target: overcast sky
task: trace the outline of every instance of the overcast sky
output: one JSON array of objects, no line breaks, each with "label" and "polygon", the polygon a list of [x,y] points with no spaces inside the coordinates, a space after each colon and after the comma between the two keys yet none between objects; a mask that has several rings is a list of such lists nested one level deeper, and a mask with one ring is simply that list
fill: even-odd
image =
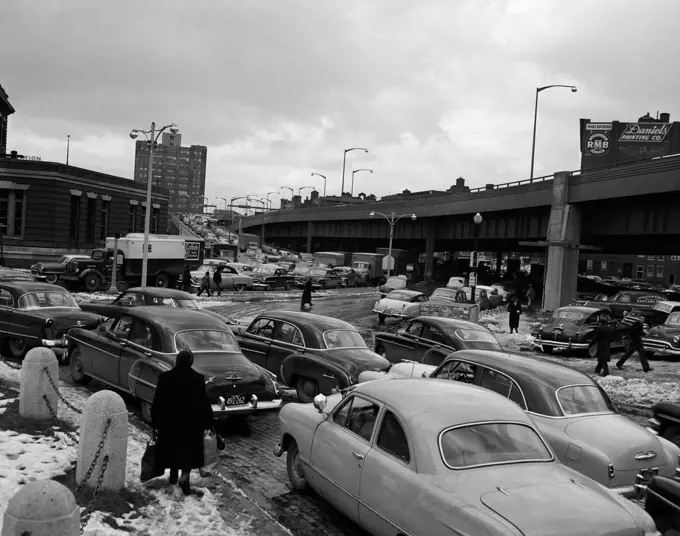
[{"label": "overcast sky", "polygon": [[680,120],[677,24],[680,19],[680,2],[673,0],[121,0],[110,2],[85,0],[3,0],[0,21],[0,81],[17,111],[10,119],[8,149],[54,161],[65,161],[66,133],[71,135],[71,165],[132,178],[135,145],[128,136],[130,129],[177,122],[185,144],[208,145],[207,196],[264,195],[283,186],[323,188],[323,180],[309,176],[314,171],[328,176],[327,194],[340,193],[343,149],[363,146],[370,151],[348,153],[347,182],[353,169],[372,168],[375,174],[357,173],[355,191],[385,195],[403,190],[447,189],[462,175],[472,187],[529,178],[535,87],[550,84],[577,84],[578,93],[555,89],[541,93],[536,154],[536,176],[580,167],[578,119],[634,121],[646,113],[669,112]]}]

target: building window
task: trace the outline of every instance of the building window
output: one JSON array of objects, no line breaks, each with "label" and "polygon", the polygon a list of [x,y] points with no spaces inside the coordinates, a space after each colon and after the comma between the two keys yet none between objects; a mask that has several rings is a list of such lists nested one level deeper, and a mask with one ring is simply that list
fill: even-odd
[{"label": "building window", "polygon": [[131,233],[134,233],[136,231],[137,215],[137,206],[135,205],[130,205],[129,212],[129,228]]},{"label": "building window", "polygon": [[670,259],[672,261],[676,261],[680,260],[680,256],[671,256]]},{"label": "building window", "polygon": [[654,266],[652,265],[648,265],[647,268],[647,276],[649,277],[653,277],[654,273]]},{"label": "building window", "polygon": [[80,208],[81,200],[80,196],[71,195],[70,220],[70,238],[73,243],[77,246],[79,241],[80,221]]},{"label": "building window", "polygon": [[659,278],[663,278],[664,276],[664,267],[661,265],[657,265],[656,270],[656,277]]},{"label": "building window", "polygon": [[655,255],[648,255],[647,259],[651,261],[654,261],[655,259]]},{"label": "building window", "polygon": [[25,204],[24,201],[25,192],[21,190],[0,190],[0,231],[4,236],[13,237],[19,237],[23,236],[24,226],[23,228]]},{"label": "building window", "polygon": [[108,236],[109,228],[110,201],[102,201],[101,215],[100,232],[100,240],[105,241]]},{"label": "building window", "polygon": [[664,256],[662,255],[657,255],[656,258],[657,261],[664,261]]},{"label": "building window", "polygon": [[92,198],[88,198],[87,207],[88,205],[87,219],[86,240],[88,245],[93,245],[95,234],[96,210],[97,200]]},{"label": "building window", "polygon": [[638,258],[645,258],[645,255],[638,255]]},{"label": "building window", "polygon": [[601,272],[606,272],[608,267],[608,263],[606,260],[602,260],[604,261],[601,261]]},{"label": "building window", "polygon": [[588,261],[587,259],[587,271],[592,271],[593,269],[593,260],[589,259]]},{"label": "building window", "polygon": [[638,279],[642,279],[644,278],[645,268],[643,265],[638,265],[636,268],[636,278]]}]

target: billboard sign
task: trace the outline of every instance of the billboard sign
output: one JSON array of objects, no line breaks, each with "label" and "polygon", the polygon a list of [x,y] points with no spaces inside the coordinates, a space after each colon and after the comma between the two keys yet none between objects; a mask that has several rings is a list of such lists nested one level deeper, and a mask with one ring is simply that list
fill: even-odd
[{"label": "billboard sign", "polygon": [[659,143],[663,142],[671,130],[673,123],[628,123],[625,128],[618,141],[621,142],[646,143]]},{"label": "billboard sign", "polygon": [[194,261],[200,261],[200,257],[201,243],[196,241],[185,240],[185,260]]},{"label": "billboard sign", "polygon": [[586,126],[586,130],[589,131],[611,131],[612,129],[612,123],[587,123]]},{"label": "billboard sign", "polygon": [[601,156],[607,154],[609,151],[611,143],[609,136],[603,132],[592,132],[586,139],[584,147],[584,153],[593,156]]}]

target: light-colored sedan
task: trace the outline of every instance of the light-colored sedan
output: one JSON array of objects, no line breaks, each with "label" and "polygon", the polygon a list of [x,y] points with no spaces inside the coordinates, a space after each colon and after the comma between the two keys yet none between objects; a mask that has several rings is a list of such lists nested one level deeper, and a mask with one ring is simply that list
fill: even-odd
[{"label": "light-colored sedan", "polygon": [[385,297],[375,302],[374,307],[372,312],[378,315],[379,322],[383,322],[387,317],[396,318],[412,318],[420,315],[420,304],[428,301],[428,297],[424,293],[410,290],[394,290]]},{"label": "light-colored sedan", "polygon": [[217,285],[213,279],[215,271],[218,267],[221,269],[221,282],[219,286],[221,290],[233,290],[240,291],[253,289],[253,278],[249,276],[240,274],[232,267],[225,264],[216,265],[202,265],[195,271],[191,271],[191,279],[192,287],[196,288],[200,288],[202,279],[206,272],[210,273],[211,283],[211,290],[217,290]]},{"label": "light-colored sedan", "polygon": [[288,477],[295,490],[311,489],[373,536],[648,536],[659,535],[650,516],[636,504],[616,495],[590,479],[561,464],[527,414],[505,397],[477,387],[441,380],[402,379],[364,383],[329,397],[317,395],[313,404],[289,403],[280,412],[281,439],[274,452],[278,456],[286,452]]}]

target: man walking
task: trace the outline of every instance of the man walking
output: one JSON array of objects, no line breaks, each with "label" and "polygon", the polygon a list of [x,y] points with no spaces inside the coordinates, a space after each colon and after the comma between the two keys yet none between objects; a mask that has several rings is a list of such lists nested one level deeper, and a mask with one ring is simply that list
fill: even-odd
[{"label": "man walking", "polygon": [[600,313],[599,324],[595,331],[595,335],[592,343],[595,347],[595,351],[597,362],[595,369],[595,373],[603,377],[608,376],[609,372],[608,364],[611,358],[610,347],[615,335],[615,330],[611,325],[611,317],[606,313]]},{"label": "man walking", "polygon": [[217,266],[214,273],[213,277],[213,281],[215,285],[217,293],[217,296],[221,296],[221,286],[222,280],[221,271],[223,269],[219,266]]},{"label": "man walking", "polygon": [[619,370],[622,370],[625,363],[632,355],[635,352],[637,352],[644,372],[648,372],[652,370],[647,359],[645,350],[643,346],[642,339],[644,332],[641,321],[636,319],[632,325],[629,335],[630,335],[630,345],[624,356],[617,361],[616,365]]}]

